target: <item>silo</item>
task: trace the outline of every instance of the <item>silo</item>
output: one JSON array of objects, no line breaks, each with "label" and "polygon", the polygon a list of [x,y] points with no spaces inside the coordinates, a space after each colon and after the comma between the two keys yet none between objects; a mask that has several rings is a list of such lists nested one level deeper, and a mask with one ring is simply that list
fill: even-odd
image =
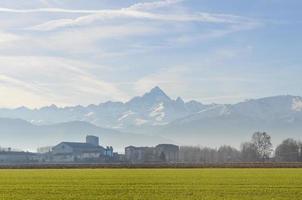
[{"label": "silo", "polygon": [[86,138],[86,143],[89,144],[96,146],[99,146],[99,137],[90,135],[87,135]]}]

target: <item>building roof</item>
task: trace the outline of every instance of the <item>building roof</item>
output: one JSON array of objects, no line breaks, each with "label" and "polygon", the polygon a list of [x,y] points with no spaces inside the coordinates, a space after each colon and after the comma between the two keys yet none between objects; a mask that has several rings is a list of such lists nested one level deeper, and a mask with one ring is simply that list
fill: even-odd
[{"label": "building roof", "polygon": [[137,147],[133,146],[129,146],[124,149],[134,149],[138,150],[143,149],[154,149],[154,147]]},{"label": "building roof", "polygon": [[172,148],[179,148],[179,146],[172,144],[160,144],[155,147],[159,147]]},{"label": "building roof", "polygon": [[70,142],[63,142],[59,144],[64,144],[70,147],[75,151],[89,152],[96,151],[100,151],[104,150],[104,148],[100,146],[95,146],[91,144],[87,143]]},{"label": "building roof", "polygon": [[61,142],[73,148],[97,148],[97,147],[91,144],[87,143],[72,142]]},{"label": "building roof", "polygon": [[160,151],[164,151],[175,152],[179,151],[179,146],[171,144],[160,144],[156,146],[156,149]]},{"label": "building roof", "polygon": [[161,148],[173,150],[179,150],[179,146],[172,144],[160,144],[155,147],[141,147],[129,146],[124,149],[148,149]]},{"label": "building roof", "polygon": [[124,148],[126,149],[133,148],[138,148],[134,146],[128,146]]},{"label": "building roof", "polygon": [[23,152],[19,151],[21,152],[13,151],[0,151],[0,155],[11,155],[26,156],[30,156],[37,155],[35,153],[27,152]]}]

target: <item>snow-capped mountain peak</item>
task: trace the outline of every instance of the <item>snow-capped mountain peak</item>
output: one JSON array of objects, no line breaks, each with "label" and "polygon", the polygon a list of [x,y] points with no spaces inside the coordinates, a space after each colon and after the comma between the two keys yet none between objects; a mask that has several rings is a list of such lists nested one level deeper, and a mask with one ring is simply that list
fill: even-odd
[{"label": "snow-capped mountain peak", "polygon": [[277,96],[251,100],[231,105],[217,104],[206,105],[194,100],[186,102],[181,98],[171,99],[160,87],[155,87],[144,95],[136,97],[125,103],[121,102],[107,102],[97,105],[79,106],[60,108],[54,105],[38,109],[30,109],[26,108],[18,109],[0,109],[0,117],[9,118],[17,118],[26,120],[38,125],[59,123],[71,121],[85,121],[101,127],[110,128],[116,128],[126,130],[140,128],[159,126],[176,123],[181,124],[191,123],[192,121],[205,122],[210,119],[215,124],[227,120],[234,120],[231,122],[239,122],[244,119],[247,122],[276,123],[281,124],[283,123],[291,125],[302,121],[302,98],[294,96]]},{"label": "snow-capped mountain peak", "polygon": [[140,107],[143,109],[143,107],[148,107],[160,102],[166,102],[171,101],[170,97],[169,97],[158,87],[154,87],[150,92],[146,93],[142,96],[139,96],[135,97],[126,103],[128,106],[133,107],[133,106]]},{"label": "snow-capped mountain peak", "polygon": [[149,92],[143,95],[141,98],[145,100],[148,100],[156,102],[160,102],[160,101],[164,102],[171,101],[171,98],[161,89],[157,86],[155,87]]}]

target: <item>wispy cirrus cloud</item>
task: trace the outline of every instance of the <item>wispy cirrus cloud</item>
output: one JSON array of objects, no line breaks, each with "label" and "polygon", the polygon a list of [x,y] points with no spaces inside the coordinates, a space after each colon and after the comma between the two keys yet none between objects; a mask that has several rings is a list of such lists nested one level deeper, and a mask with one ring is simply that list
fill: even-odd
[{"label": "wispy cirrus cloud", "polygon": [[20,39],[20,37],[14,34],[9,33],[5,32],[1,32],[0,30],[0,43],[2,43],[16,41],[19,39]]},{"label": "wispy cirrus cloud", "polygon": [[[97,26],[100,24],[114,22],[115,26],[120,27],[120,23],[124,27],[129,26],[122,22],[127,20],[127,23],[138,20],[143,23],[155,21],[155,23],[151,24],[152,29],[159,29],[161,26],[157,27],[160,23],[173,24],[199,23],[200,24],[218,24],[227,25],[229,26],[200,33],[180,34],[167,39],[174,44],[193,41],[221,37],[236,32],[257,28],[261,23],[256,20],[240,16],[227,14],[200,12],[187,12],[175,13],[168,8],[172,5],[186,1],[182,0],[164,0],[162,1],[158,1],[137,3],[124,8],[116,9],[86,10],[88,9],[79,10],[75,9],[50,8],[28,9],[20,10],[16,9],[0,8],[0,12],[27,13],[48,13],[51,17],[52,13],[79,14],[82,16],[71,18],[64,18],[47,21],[39,24],[26,27],[24,30],[42,32],[47,32],[67,28],[80,28],[83,26]],[[91,40],[90,34],[88,33],[87,37],[82,37],[85,34],[73,34],[74,36],[78,35],[82,36],[78,41]],[[130,31],[121,31],[121,35],[125,32],[135,32],[131,24],[128,29]],[[166,8],[166,12],[157,12],[157,8]],[[141,24],[144,31],[146,25]],[[75,33],[83,30],[73,30]],[[53,35],[50,39],[59,37]],[[182,29],[186,32],[186,27]],[[66,39],[68,42],[69,35]],[[105,33],[109,31],[103,30]],[[101,33],[100,36],[105,35]],[[67,45],[60,45],[61,47]],[[66,41],[64,39],[60,41]],[[139,29],[136,30],[140,32]]]},{"label": "wispy cirrus cloud", "polygon": [[71,9],[53,8],[46,8],[28,9],[18,9],[4,8],[0,8],[0,12],[9,13],[65,13],[82,14],[88,14],[100,12],[100,10],[79,10]]},{"label": "wispy cirrus cloud", "polygon": [[127,8],[129,10],[146,10],[160,8],[168,6],[179,3],[186,1],[184,0],[161,0],[163,1],[146,2],[141,3],[137,3]]},{"label": "wispy cirrus cloud", "polygon": [[256,23],[251,19],[245,18],[238,16],[222,14],[205,13],[185,14],[161,14],[131,10],[125,10],[106,10],[100,11],[96,14],[83,16],[73,19],[65,19],[53,20],[28,28],[28,30],[43,31],[47,31],[54,30],[60,28],[68,27],[81,26],[90,24],[94,22],[114,19],[118,18],[122,19],[129,18],[137,19],[152,20],[168,22],[191,22],[212,23],[231,24],[235,24]]},{"label": "wispy cirrus cloud", "polygon": [[[186,98],[201,99],[205,97],[227,96],[231,89],[248,83],[238,80],[214,79],[222,74],[205,73],[196,69],[208,66],[210,71],[218,72],[222,70],[220,66],[225,65],[225,69],[235,68],[236,64],[223,61],[223,65],[219,62],[220,56],[212,57],[208,53],[218,49],[236,45],[236,47],[253,45],[243,37],[243,32],[266,27],[261,25],[266,22],[244,12],[232,12],[232,10],[214,9],[201,5],[198,0],[189,1],[183,0],[143,0],[101,1],[97,0],[72,2],[68,0],[30,0],[15,4],[19,0],[12,0],[5,3],[0,2],[0,55],[0,75],[2,100],[0,105],[21,105],[14,99],[21,99],[20,95],[27,95],[27,100],[23,104],[33,107],[54,103],[62,105],[97,103],[108,100],[124,100],[131,96],[143,93],[158,84],[173,95],[180,95]],[[234,61],[242,59],[243,52],[240,50],[241,57],[234,56],[232,52],[227,52],[222,54]],[[207,85],[211,89],[199,91],[201,85]],[[235,92],[242,92],[239,87]],[[232,84],[239,81],[243,84]],[[235,76],[229,72],[230,77]],[[6,100],[4,94],[8,94]],[[214,83],[215,87],[210,87]]]},{"label": "wispy cirrus cloud", "polygon": [[183,2],[185,0],[162,0],[164,1],[159,1],[139,3],[134,4],[124,8],[116,9],[111,9],[89,10],[85,9],[81,10],[77,9],[48,8],[28,9],[23,9],[25,10],[18,9],[0,8],[0,12],[21,13],[49,13],[80,14],[81,16],[73,18],[63,18],[54,20],[50,20],[46,22],[36,25],[27,28],[27,30],[44,31],[48,31],[55,30],[60,28],[82,26],[92,24],[96,22],[101,21],[120,19],[148,20],[168,22],[178,22],[182,23],[187,22],[213,23],[228,24],[237,24],[256,23],[256,20],[240,16],[227,14],[215,13],[201,12],[189,13],[161,12],[157,12],[157,8],[169,8],[169,6]]},{"label": "wispy cirrus cloud", "polygon": [[[90,100],[86,102],[80,102],[83,104],[87,104],[94,102],[106,101],[108,99],[124,100],[128,98],[128,96],[117,88],[113,83],[99,79],[91,72],[89,67],[91,64],[57,57],[13,56],[0,56],[0,73],[0,93],[9,91],[13,91],[14,95],[8,95],[0,104],[12,107],[15,102],[15,99],[22,99],[22,95],[26,95],[26,100],[21,104],[33,107],[38,107],[47,104],[51,102],[60,105],[71,105],[78,104],[77,101],[82,98],[82,95],[86,95]],[[12,101],[12,105],[8,103]],[[107,70],[104,67],[104,72]],[[3,66],[10,66],[8,68]]]},{"label": "wispy cirrus cloud", "polygon": [[196,33],[189,35],[183,35],[177,36],[173,38],[169,38],[168,41],[171,44],[186,44],[198,41],[204,41],[211,40],[219,38],[235,33],[243,31],[247,31],[255,29],[260,27],[264,25],[263,23],[255,21],[251,21],[244,23],[232,24],[223,28],[219,29],[211,29],[206,31],[202,33]]},{"label": "wispy cirrus cloud", "polygon": [[[84,14],[94,14],[99,13],[101,14],[111,12],[115,10],[97,10],[89,9],[91,10],[83,9],[73,9],[53,8],[45,8],[25,9],[15,9],[0,7],[0,12],[13,13],[63,13]],[[158,8],[165,7],[170,5],[179,3],[185,0],[163,0],[161,1],[147,2],[134,4],[126,8],[122,8],[119,10],[145,10]]]}]

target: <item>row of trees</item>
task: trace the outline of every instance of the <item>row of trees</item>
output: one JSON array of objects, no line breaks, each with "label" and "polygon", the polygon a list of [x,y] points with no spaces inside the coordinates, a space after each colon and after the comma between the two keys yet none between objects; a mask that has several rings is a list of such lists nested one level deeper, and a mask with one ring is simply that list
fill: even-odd
[{"label": "row of trees", "polygon": [[264,162],[268,161],[277,162],[302,162],[302,143],[297,141],[293,139],[287,139],[282,142],[274,151],[273,146],[271,142],[271,137],[265,132],[257,132],[252,135],[251,141],[243,143],[241,146],[240,150],[230,146],[225,145],[220,147],[219,149],[195,147],[185,146],[180,148],[180,153],[179,157],[181,162],[188,163],[213,163],[248,162]]}]

